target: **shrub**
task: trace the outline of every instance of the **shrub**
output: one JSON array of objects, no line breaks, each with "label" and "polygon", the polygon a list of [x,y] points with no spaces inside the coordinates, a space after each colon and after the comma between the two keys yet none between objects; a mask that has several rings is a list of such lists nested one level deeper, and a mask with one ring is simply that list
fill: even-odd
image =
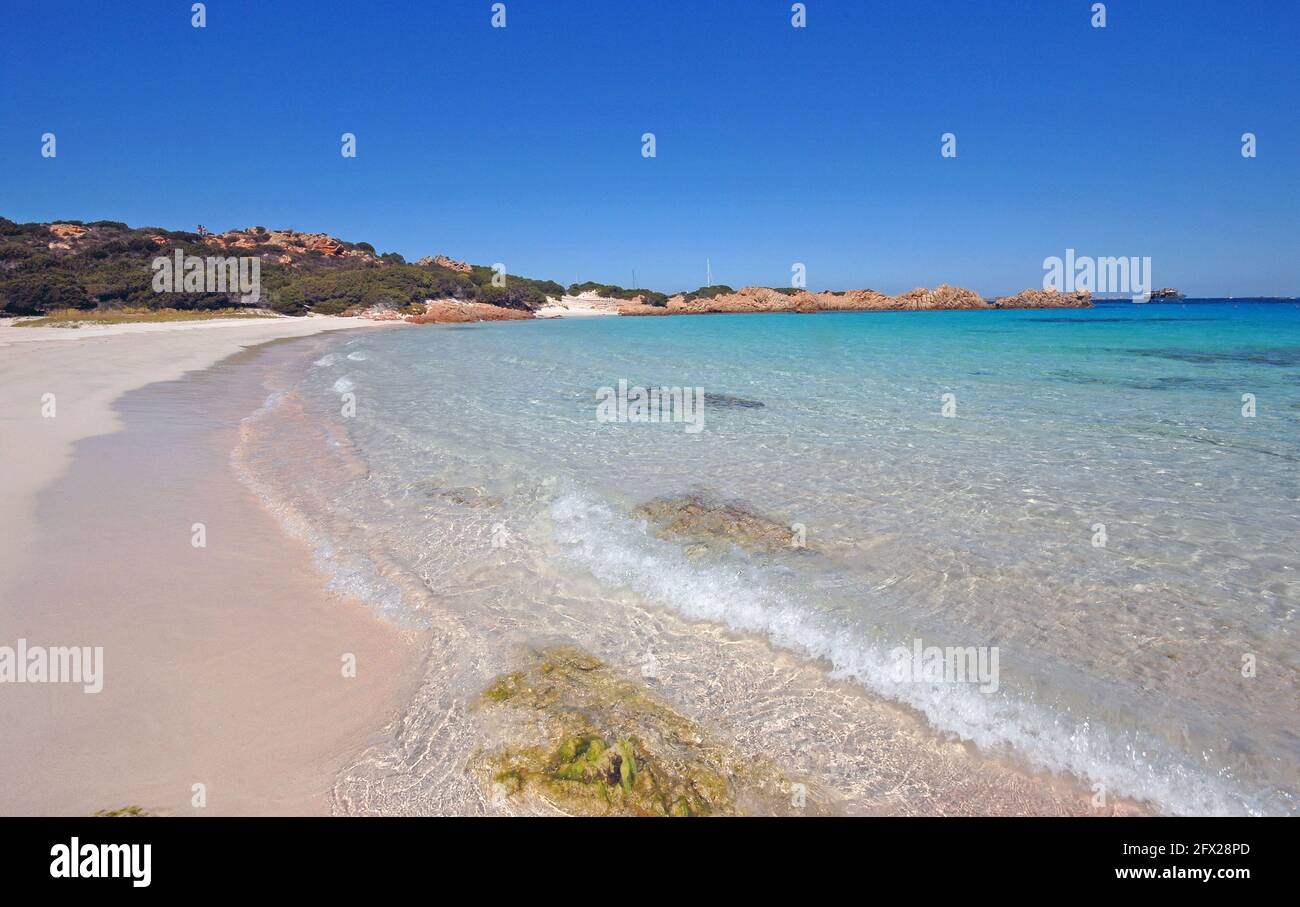
[{"label": "shrub", "polygon": [[578,295],[584,292],[593,291],[602,297],[624,299],[631,300],[639,296],[644,298],[646,304],[656,306],[665,306],[668,296],[663,293],[643,288],[636,288],[628,289],[615,285],[607,285],[589,281],[581,284],[573,284],[568,287],[567,291],[569,295]]},{"label": "shrub", "polygon": [[720,295],[731,294],[735,292],[730,286],[724,285],[711,285],[706,287],[702,287],[692,292],[684,294],[685,298],[689,301],[695,299],[710,299]]},{"label": "shrub", "polygon": [[59,309],[92,309],[93,304],[83,286],[70,275],[53,273],[49,274],[17,274],[0,281],[0,301],[5,312],[15,315],[33,315]]}]

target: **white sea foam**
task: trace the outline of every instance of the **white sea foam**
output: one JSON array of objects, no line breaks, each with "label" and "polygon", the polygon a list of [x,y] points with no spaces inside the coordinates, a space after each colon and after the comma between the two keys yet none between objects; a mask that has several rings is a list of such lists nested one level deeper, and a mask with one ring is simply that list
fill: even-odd
[{"label": "white sea foam", "polygon": [[346,358],[353,361],[364,361],[369,358],[367,353],[363,351],[356,351],[347,354]]},{"label": "white sea foam", "polygon": [[347,393],[355,389],[355,384],[348,376],[343,376],[336,380],[332,386],[335,393]]},{"label": "white sea foam", "polygon": [[328,367],[334,365],[338,358],[332,353],[330,354],[326,354],[312,364],[317,367]]},{"label": "white sea foam", "polygon": [[1140,732],[1121,733],[1000,693],[989,695],[967,685],[900,682],[893,671],[892,644],[873,642],[803,605],[776,588],[760,568],[693,565],[680,547],[650,535],[644,525],[576,492],[565,492],[550,508],[557,538],[569,556],[603,582],[621,586],[686,616],[765,636],[770,642],[795,653],[829,661],[836,676],[851,679],[876,693],[918,709],[935,727],[989,750],[1008,746],[1035,767],[1066,772],[1104,786],[1108,794],[1147,800],[1170,812],[1196,815],[1286,812],[1284,807],[1245,794],[1229,779],[1210,775]]}]

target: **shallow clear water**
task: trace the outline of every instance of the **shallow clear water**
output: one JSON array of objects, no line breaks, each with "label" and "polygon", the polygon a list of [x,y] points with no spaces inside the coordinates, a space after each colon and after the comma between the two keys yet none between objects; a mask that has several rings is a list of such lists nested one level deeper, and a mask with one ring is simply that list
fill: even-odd
[{"label": "shallow clear water", "polygon": [[[1300,434],[1300,306],[1225,302],[1172,305],[1103,304],[1093,310],[618,318],[426,327],[335,337],[249,423],[261,440],[249,464],[255,487],[315,541],[340,586],[367,597],[396,621],[426,622],[429,594],[463,619],[519,635],[562,633],[575,612],[617,637],[623,608],[661,609],[753,634],[922,713],[936,731],[1175,813],[1292,813],[1298,782],[1297,660],[1292,631],[1300,589]],[[653,497],[691,492],[736,502],[806,533],[807,548],[756,554],[659,537],[632,511]],[[762,406],[710,396],[698,433],[684,425],[597,421],[597,390],[629,385],[695,387]],[[998,647],[997,692],[966,683],[905,682],[890,670],[889,652],[920,638],[924,645]],[[645,657],[630,640],[621,655],[631,665]],[[305,432],[321,452],[317,460],[302,452]],[[1255,416],[1243,416],[1244,394],[1254,395]],[[355,394],[355,417],[341,414],[348,394]]]}]

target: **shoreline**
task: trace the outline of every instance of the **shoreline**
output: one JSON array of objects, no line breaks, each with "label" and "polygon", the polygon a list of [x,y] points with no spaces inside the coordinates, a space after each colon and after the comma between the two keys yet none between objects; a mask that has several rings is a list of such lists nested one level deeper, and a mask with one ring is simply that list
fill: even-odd
[{"label": "shoreline", "polygon": [[[46,687],[0,703],[0,716],[22,741],[0,764],[11,785],[0,797],[7,811],[83,814],[134,805],[171,814],[350,812],[361,789],[384,790],[416,767],[391,751],[396,739],[380,732],[396,714],[431,693],[444,700],[446,691],[429,682],[442,667],[409,643],[424,636],[386,624],[364,602],[331,594],[307,542],[293,537],[228,466],[242,419],[259,400],[248,381],[275,336],[249,341],[224,334],[186,344],[186,354],[215,361],[146,383],[113,398],[97,416],[113,427],[69,444],[71,467],[43,487],[34,516],[50,551],[75,550],[90,569],[51,581],[49,564],[34,560],[13,585],[11,601],[36,601],[52,611],[45,622],[15,624],[11,611],[0,608],[0,645],[24,635],[35,644],[107,644],[109,691],[118,690],[118,702]],[[905,814],[964,811],[1070,813],[1084,811],[1080,787],[947,740],[911,711],[830,677],[826,665],[781,651],[762,638],[656,611],[638,612],[633,625],[663,646],[672,698],[749,754],[773,749],[768,724],[776,713],[787,730],[808,721],[800,702],[826,701],[827,717],[854,730],[852,751],[836,753],[833,769],[803,758],[793,767],[856,812]],[[189,515],[174,511],[169,529],[154,528],[177,489],[196,488],[190,506],[225,515],[207,527],[229,540],[219,523],[241,525],[237,545],[221,545],[222,561],[205,574],[189,566]],[[337,696],[322,708],[319,690],[330,688],[337,652],[343,644],[388,677],[359,697]],[[724,688],[733,702],[769,685],[772,665],[780,665],[780,696],[751,715],[718,716],[708,705]],[[244,387],[198,425],[159,427],[159,410],[181,398],[200,403],[224,399]],[[436,789],[428,799],[407,803],[376,796],[361,812],[448,807]],[[726,680],[714,678],[688,654],[706,648],[737,666]],[[98,344],[102,366],[136,346],[135,366],[157,339]],[[460,715],[443,759],[453,768],[459,744],[475,739],[475,722]],[[447,783],[464,794],[449,811],[490,811],[462,776]],[[213,779],[207,808],[188,808],[189,779]],[[144,446],[165,439],[197,461],[182,467]],[[67,605],[93,595],[116,611],[108,621]],[[511,644],[481,635],[469,643],[511,663]],[[166,589],[180,586],[195,600],[178,615]],[[77,777],[81,786],[52,795],[54,780]],[[237,603],[261,584],[270,583],[275,594]],[[925,778],[941,781],[948,794],[926,793]],[[210,768],[233,763],[242,768],[223,778]],[[126,533],[133,541],[124,548],[105,536]],[[285,677],[300,677],[297,692],[284,690]],[[149,492],[159,494],[151,509],[138,507]],[[351,318],[338,328],[377,326]],[[144,564],[132,552],[149,551],[154,563]],[[222,729],[201,715],[223,714]],[[207,650],[217,636],[219,655]]]},{"label": "shoreline", "polygon": [[[493,488],[459,487],[458,482],[491,483],[487,476],[441,474],[432,448],[427,468],[393,486],[391,462],[356,458],[365,451],[327,427],[335,404],[317,399],[338,375],[351,375],[371,398],[382,389],[339,355],[344,338],[325,340],[310,382],[279,387],[272,417],[250,427],[250,453],[263,465],[258,496],[324,555],[341,581],[361,590],[386,613],[406,614],[430,626],[425,673],[394,734],[368,750],[339,778],[336,806],[344,814],[545,814],[546,804],[498,803],[465,772],[477,750],[533,744],[510,738],[476,703],[497,677],[528,670],[537,652],[556,645],[575,646],[636,687],[657,694],[689,720],[751,761],[770,759],[789,777],[807,781],[810,805],[856,815],[997,814],[1091,815],[1144,813],[1149,808],[1117,797],[1101,810],[1089,803],[1093,793],[1083,781],[1034,768],[1017,754],[979,750],[930,725],[924,714],[836,675],[829,661],[780,648],[762,634],[693,618],[668,603],[643,600],[572,567],[559,538],[531,536],[525,545],[493,550],[485,534],[498,519],[516,525]],[[388,360],[395,351],[363,344],[369,363]],[[404,502],[417,502],[413,519],[384,519]],[[404,333],[379,339],[401,346],[416,338]],[[645,674],[645,653],[655,655],[656,676]]]},{"label": "shoreline", "polygon": [[[0,577],[12,575],[28,546],[24,525],[30,525],[33,497],[58,478],[71,462],[72,445],[86,438],[121,430],[121,423],[112,404],[126,392],[157,382],[179,379],[189,372],[205,369],[251,346],[275,340],[337,330],[376,326],[373,322],[316,315],[308,318],[107,325],[76,329],[44,327],[21,328],[0,320],[0,379],[10,391],[0,403],[0,423],[8,429],[0,439],[0,449],[9,468],[0,497],[0,535],[9,541],[0,551]],[[41,414],[52,394],[53,417]],[[112,350],[98,348],[102,342],[113,346]]]},{"label": "shoreline", "polygon": [[[333,776],[392,718],[419,658],[412,636],[381,621],[360,602],[328,590],[307,549],[287,535],[229,467],[240,420],[261,389],[251,370],[270,341],[379,325],[353,319],[313,318],[114,327],[70,335],[65,329],[31,329],[51,336],[17,339],[4,330],[1,375],[11,390],[0,410],[9,469],[0,516],[7,543],[0,552],[0,645],[102,647],[102,691],[91,695],[70,684],[5,684],[0,690],[0,721],[9,740],[0,757],[0,806],[7,814],[80,815],[132,806],[162,815],[329,814]],[[356,658],[356,677],[345,678],[340,666],[345,654]],[[55,394],[52,419],[40,411],[45,393]],[[204,547],[194,546],[194,522],[204,522]]]}]

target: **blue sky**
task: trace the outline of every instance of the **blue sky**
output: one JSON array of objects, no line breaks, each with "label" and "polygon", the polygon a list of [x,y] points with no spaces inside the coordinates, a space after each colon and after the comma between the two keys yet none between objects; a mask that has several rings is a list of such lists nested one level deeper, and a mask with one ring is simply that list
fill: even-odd
[{"label": "blue sky", "polygon": [[[1300,2],[1116,0],[1107,4],[1107,28],[1091,28],[1091,0],[807,1],[808,27],[794,29],[786,0],[635,1],[507,0],[507,28],[490,28],[490,0],[385,3],[208,1],[206,29],[191,28],[189,2],[8,2],[0,42],[0,214],[16,220],[109,219],[179,229],[264,226],[326,232],[412,257],[439,252],[537,277],[639,284],[669,290],[700,286],[709,258],[716,283],[788,285],[792,262],[804,262],[811,288],[873,287],[890,293],[947,280],[992,295],[1042,284],[1042,259],[1074,247],[1080,255],[1152,256],[1154,282],[1197,295],[1300,294]],[[1240,156],[1242,132],[1258,135],[1258,158]],[[57,134],[58,158],[40,157],[40,136]],[[956,134],[958,157],[940,157],[940,135]],[[339,155],[343,132],[357,135],[357,158]],[[641,157],[642,133],[656,133],[657,158]]]}]

